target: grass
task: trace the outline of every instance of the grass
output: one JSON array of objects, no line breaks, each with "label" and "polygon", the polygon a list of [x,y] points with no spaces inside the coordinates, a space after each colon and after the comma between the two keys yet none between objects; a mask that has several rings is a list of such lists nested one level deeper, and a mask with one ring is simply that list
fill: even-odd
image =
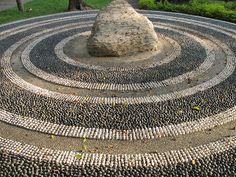
[{"label": "grass", "polygon": [[92,7],[98,9],[100,9],[108,4],[111,0],[85,0],[86,3]]},{"label": "grass", "polygon": [[222,1],[202,0],[193,0],[189,3],[179,4],[168,3],[170,2],[166,1],[163,3],[156,2],[156,0],[139,0],[139,3],[142,8],[147,9],[156,10],[160,10],[185,13],[196,15],[204,16],[212,18],[215,18],[228,21],[235,22],[236,22],[236,2],[229,2],[227,3]]},{"label": "grass", "polygon": [[[67,11],[68,1],[69,0],[34,0],[25,4],[25,12],[23,13],[18,12],[18,11],[16,7],[12,8],[2,11],[0,11],[0,24],[1,24],[22,19],[24,19],[38,16],[51,14],[63,12]],[[111,1],[109,0],[85,0],[86,3],[90,6],[94,8],[101,8],[108,4]]]}]

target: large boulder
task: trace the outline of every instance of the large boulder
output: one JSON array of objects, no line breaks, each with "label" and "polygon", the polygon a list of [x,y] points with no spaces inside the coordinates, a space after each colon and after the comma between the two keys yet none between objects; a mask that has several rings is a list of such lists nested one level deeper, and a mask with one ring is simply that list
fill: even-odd
[{"label": "large boulder", "polygon": [[152,23],[148,19],[148,18],[138,13],[133,9],[129,3],[124,0],[113,0],[105,9],[101,10],[97,16],[91,32],[91,36],[89,37],[87,46],[89,51],[90,55],[95,56],[115,56],[117,57],[125,55],[131,55],[134,53],[148,51],[153,51],[157,49],[157,45],[158,39]]}]

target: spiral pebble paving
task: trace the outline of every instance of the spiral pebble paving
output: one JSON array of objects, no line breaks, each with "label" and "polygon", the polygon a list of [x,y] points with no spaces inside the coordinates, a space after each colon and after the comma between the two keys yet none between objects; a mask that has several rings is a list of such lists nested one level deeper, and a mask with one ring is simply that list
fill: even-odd
[{"label": "spiral pebble paving", "polygon": [[98,11],[72,12],[40,17],[16,22],[0,26],[0,86],[0,176],[4,177],[9,176],[221,176],[235,176],[236,150],[236,109],[235,105],[236,79],[235,65],[236,59],[236,25],[228,22],[188,15],[163,12],[138,10],[151,20],[163,43],[163,48],[157,52],[146,56],[138,55],[132,58],[128,56],[112,65],[111,60],[97,60],[77,58],[70,54],[71,46],[75,40],[79,41],[83,35],[89,33]]}]

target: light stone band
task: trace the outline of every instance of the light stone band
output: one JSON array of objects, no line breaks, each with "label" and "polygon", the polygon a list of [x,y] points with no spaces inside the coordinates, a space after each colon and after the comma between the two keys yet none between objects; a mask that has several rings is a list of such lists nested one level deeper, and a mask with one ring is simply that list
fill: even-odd
[{"label": "light stone band", "polygon": [[[225,52],[228,56],[228,61],[226,66],[232,66],[225,69],[222,71],[226,71],[220,74],[222,75],[218,75],[215,80],[225,78],[221,76],[225,76],[228,72],[233,72],[235,68],[235,64],[234,62],[235,58],[233,52],[229,50],[225,44],[222,44],[222,46],[225,50],[227,52]],[[12,67],[8,64],[6,63],[10,61],[10,60],[12,52],[19,46],[20,46],[22,42],[20,41],[14,45],[5,53],[5,57],[9,58],[5,58],[7,62],[2,64],[4,65],[2,66],[6,66],[8,65],[8,69]],[[139,137],[144,138],[152,137],[152,131],[149,129],[147,130],[141,130],[142,133],[135,135],[135,136]],[[70,97],[70,95],[56,94],[55,95],[60,99],[65,99],[74,100],[79,97]],[[235,117],[235,108],[231,108],[233,109],[228,112],[232,113],[232,116],[231,113],[227,119],[226,119],[225,123],[234,120],[232,117]],[[101,138],[112,137],[112,135],[107,135],[105,132],[109,131],[106,128],[105,130],[101,130],[105,133],[98,132],[103,135],[99,137]],[[55,92],[45,91],[47,90],[42,89],[44,92],[45,90],[44,95],[51,97]],[[107,101],[102,99],[100,100],[95,100],[99,102],[95,102],[97,103],[110,104],[113,102],[105,102]],[[30,39],[39,35],[41,34],[35,34],[35,36],[31,36],[25,39],[23,43],[28,41]],[[82,135],[87,137],[89,133],[90,135],[91,130],[87,131],[86,132],[83,128],[82,132],[86,133]],[[16,119],[13,122],[13,119],[8,117],[9,118],[5,118],[6,122],[12,120],[12,123],[17,123]],[[38,88],[32,85],[34,89],[35,87],[34,93],[40,93],[41,90],[37,90]],[[218,115],[220,115],[218,123],[219,122],[220,124],[220,121],[224,122],[222,119],[221,114]],[[66,133],[69,131],[62,128],[58,128],[64,130],[62,131]],[[143,132],[147,131],[147,132],[150,130],[150,134],[146,134]],[[165,136],[169,136],[173,135],[173,132],[170,133]],[[89,100],[90,98],[86,98],[82,101],[87,102],[87,99]],[[41,125],[46,125],[46,123],[41,121]],[[25,87],[27,88],[29,83],[26,83]],[[13,80],[15,82],[19,82],[17,79]],[[204,122],[201,124],[208,125],[206,124],[208,123]],[[189,131],[183,131],[182,134],[183,134]],[[178,130],[182,131],[183,127],[182,127]],[[6,75],[10,78],[11,78],[11,75]],[[121,136],[115,135],[119,138],[123,136]],[[12,115],[9,117],[13,117],[16,115]],[[198,125],[195,121],[194,125]],[[165,131],[166,127],[162,129]],[[182,133],[180,133],[178,131],[177,135]],[[170,129],[174,129],[172,125],[171,124],[172,128]],[[219,42],[216,39],[215,42]],[[131,104],[128,102],[123,102],[126,103]],[[168,128],[166,132],[169,132]],[[6,114],[5,112],[5,117],[7,117]],[[55,131],[55,133],[57,128],[56,126]],[[9,72],[5,72],[6,74]],[[216,118],[214,118],[215,122]],[[213,123],[209,123],[210,125]],[[41,126],[39,127],[43,127],[45,126]],[[125,138],[123,137],[123,139],[127,139]],[[83,99],[82,97],[79,98]],[[24,83],[25,82],[21,83],[24,84]],[[23,123],[26,124],[26,122]],[[202,128],[201,125],[200,128]],[[73,29],[73,24],[72,27]],[[50,94],[53,93],[52,95]]]},{"label": "light stone band", "polygon": [[43,121],[28,117],[25,117],[10,113],[6,111],[0,109],[0,119],[1,121],[32,130],[60,136],[87,138],[94,139],[100,139],[105,140],[103,139],[114,140],[130,140],[153,139],[165,137],[173,137],[207,129],[222,125],[236,120],[236,107],[232,108],[219,114],[200,119],[200,120],[186,122],[174,125],[169,125],[161,127],[145,128],[141,129],[127,130],[105,129],[93,128],[86,128],[82,127],[61,125]]},{"label": "light stone band", "polygon": [[[27,27],[18,29],[26,32],[28,36],[15,43],[11,33],[4,33],[3,38],[7,36],[11,37],[12,41],[3,40],[3,47],[6,52],[1,54],[1,74],[0,85],[2,85],[1,99],[0,120],[8,133],[0,136],[0,176],[31,176],[48,175],[81,176],[85,175],[96,176],[113,176],[117,174],[121,176],[137,176],[141,175],[152,176],[158,175],[171,176],[218,176],[233,176],[235,167],[234,162],[235,158],[236,142],[235,130],[236,110],[234,98],[235,84],[235,46],[231,44],[236,41],[236,30],[221,26],[210,24],[210,22],[217,21],[209,19],[209,23],[200,21],[203,17],[196,17],[199,21],[172,17],[161,16],[166,20],[168,24],[160,23],[163,29],[170,30],[183,31],[197,36],[206,42],[209,47],[208,56],[202,64],[204,72],[198,71],[194,77],[197,68],[189,72],[193,74],[187,76],[201,79],[190,84],[181,85],[181,77],[170,78],[172,84],[179,84],[178,92],[159,95],[148,96],[140,91],[140,93],[133,92],[127,95],[138,95],[139,97],[131,96],[127,98],[115,97],[110,98],[104,97],[86,97],[60,93],[38,87],[24,80],[13,71],[11,59],[18,59],[25,45],[54,31],[68,29],[75,29],[79,26],[72,24],[50,29],[31,35],[31,24],[22,23]],[[138,145],[149,146],[141,150],[145,153],[137,153],[138,148],[130,142],[124,142],[130,150],[106,147],[111,142],[103,140],[142,140]],[[106,153],[89,153],[90,149],[81,151],[73,140],[67,137],[81,138],[81,146],[86,138],[97,139],[90,142],[97,142],[91,152],[101,151]],[[48,135],[41,135],[46,142],[33,142],[28,130],[43,132]],[[82,110],[83,114],[89,121],[103,121],[102,118],[107,119],[103,122],[96,124],[88,122],[77,122],[71,119],[79,115]],[[176,110],[182,106],[186,106],[187,114],[178,114],[175,119],[171,117],[177,115]],[[34,109],[42,102],[49,106],[48,111],[41,104],[38,109],[45,111],[42,117],[40,111]],[[71,142],[72,147],[68,148],[61,144],[61,138],[66,142]],[[208,132],[200,132],[186,136],[185,140],[181,142],[182,135],[204,130]],[[200,30],[210,28],[206,35],[194,29],[199,26]],[[173,25],[167,21],[182,21],[184,25]],[[113,130],[107,121],[119,122]],[[166,119],[162,122],[156,121],[159,108],[161,114],[160,119]],[[200,106],[201,110],[191,110],[193,103]],[[76,109],[73,113],[66,109],[75,105]],[[115,115],[113,120],[109,120],[110,114],[114,109]],[[149,17],[157,17],[149,11],[138,11],[146,12]],[[171,150],[159,150],[158,144]],[[21,37],[17,32],[17,27],[12,31],[17,37]],[[24,107],[24,103],[27,105],[34,104],[33,109]],[[19,129],[11,132],[16,126],[28,129],[24,130]],[[91,22],[78,24],[86,28]],[[55,140],[52,135],[65,136]],[[175,137],[164,140],[156,141],[163,137]],[[63,17],[59,15],[51,15],[52,18]],[[128,125],[120,126],[122,120],[127,119],[123,123]],[[40,21],[38,25],[43,26],[45,21]],[[80,127],[74,125],[84,125],[91,128]],[[51,25],[54,19],[45,23]],[[94,118],[87,117],[93,114],[95,110]],[[214,134],[208,135],[213,128]],[[18,135],[18,131],[22,132],[22,137]],[[32,135],[37,137],[38,135],[35,131]],[[37,28],[37,21],[32,25]],[[115,117],[120,113],[125,116]],[[124,91],[116,92],[126,95]],[[123,145],[119,142],[115,142],[119,146]],[[65,151],[64,147],[73,151]],[[101,86],[100,90],[108,89]],[[54,149],[45,148],[49,145]],[[133,115],[132,110],[138,111]],[[221,40],[222,35],[227,38]],[[66,106],[61,108],[60,103]],[[139,116],[139,107],[142,109]],[[106,128],[93,128],[95,127],[108,127]],[[198,141],[202,135],[203,140]],[[69,16],[64,20],[70,20]],[[145,139],[149,139],[147,145]],[[25,144],[27,140],[31,144]],[[161,101],[164,103],[154,104]],[[151,105],[142,103],[153,103]],[[134,117],[138,120],[132,121]],[[53,28],[54,25],[46,28]],[[68,13],[73,15],[78,13]],[[9,43],[14,43],[11,47]],[[152,84],[151,88],[156,88]],[[126,106],[130,104],[138,105]],[[100,113],[105,113],[100,117]],[[9,136],[11,140],[5,138]],[[22,116],[27,114],[29,117]],[[39,147],[33,146],[34,143]],[[182,82],[187,80],[183,78]],[[112,107],[115,102],[115,108]],[[51,122],[60,122],[57,124]],[[181,98],[178,100],[172,99]]]},{"label": "light stone band", "polygon": [[133,66],[125,68],[119,67],[103,67],[105,66],[87,64],[77,61],[76,61],[69,57],[64,53],[63,49],[68,42],[80,36],[82,34],[77,34],[75,35],[74,35],[64,39],[56,45],[54,50],[57,57],[61,60],[69,64],[74,66],[81,67],[89,69],[98,70],[120,71],[136,70],[140,69],[153,68],[161,65],[166,64],[172,61],[176,58],[181,54],[181,48],[179,44],[175,41],[172,39],[168,37],[165,37],[166,40],[173,46],[172,48],[173,50],[171,54],[163,59],[164,60],[157,60],[154,62],[146,66],[141,68],[139,67]]},{"label": "light stone band", "polygon": [[[14,83],[24,89],[32,92],[38,94],[53,98],[71,101],[88,102],[92,103],[115,104],[122,104],[120,103],[129,104],[135,104],[144,103],[157,102],[180,98],[182,97],[191,95],[197,93],[198,91],[202,91],[212,87],[218,84],[230,76],[234,72],[235,66],[235,58],[234,54],[227,46],[227,45],[222,43],[221,46],[227,56],[227,61],[226,66],[221,73],[215,77],[203,83],[193,87],[180,91],[175,92],[168,94],[157,96],[138,97],[132,98],[121,98],[117,97],[113,98],[107,97],[85,97],[68,95],[43,89],[26,82],[15,74],[12,69],[10,63],[10,59],[13,51],[19,46],[23,43],[30,39],[40,34],[35,34],[30,36],[29,36],[16,43],[12,46],[4,53],[3,58],[1,62],[3,69],[4,74]],[[216,43],[219,42],[215,40]],[[101,89],[106,89],[105,87]]]},{"label": "light stone band", "polygon": [[214,154],[218,154],[231,149],[236,148],[236,136],[225,138],[225,139],[207,144],[194,147],[177,150],[174,150],[161,153],[157,153],[133,154],[109,154],[87,153],[83,153],[80,160],[75,157],[76,152],[70,151],[65,151],[55,150],[44,148],[39,148],[35,146],[20,143],[12,140],[6,139],[0,137],[0,150],[4,151],[8,151],[18,156],[22,156],[27,157],[31,159],[40,159],[41,161],[56,162],[59,164],[63,164],[81,166],[99,166],[122,167],[127,167],[131,166],[136,167],[147,167],[151,166],[156,167],[172,165],[180,163],[189,162],[193,160],[197,160]]},{"label": "light stone band", "polygon": [[12,35],[14,35],[21,32],[24,32],[30,29],[37,28],[35,27],[39,27],[49,24],[53,24],[67,20],[79,19],[95,17],[97,15],[95,14],[85,14],[87,15],[76,16],[78,15],[73,16],[65,17],[60,18],[51,20],[46,20],[41,22],[37,22],[30,24],[24,25],[11,29],[1,32],[0,33],[0,40],[6,39],[8,37]]},{"label": "light stone band", "polygon": [[[194,36],[177,30],[173,30],[174,31],[187,36],[193,38],[198,42],[202,44],[206,51],[207,55],[207,57],[205,61],[197,68],[193,71],[184,74],[179,76],[162,81],[158,82],[139,83],[129,84],[117,84],[95,83],[91,83],[76,81],[68,79],[61,78],[48,73],[34,66],[30,59],[29,55],[32,49],[41,41],[53,35],[57,34],[61,32],[64,32],[64,30],[59,30],[59,31],[51,33],[37,39],[28,45],[23,52],[21,57],[24,67],[31,73],[38,77],[51,82],[71,87],[83,88],[88,89],[94,89],[99,90],[97,89],[116,90],[136,90],[149,89],[153,88],[162,87],[168,85],[180,83],[187,79],[191,79],[207,71],[213,64],[215,60],[215,58],[214,47],[217,46],[209,41],[207,41],[201,40],[201,39]],[[164,27],[158,26],[161,28],[165,28],[169,30],[172,30],[172,29]],[[63,56],[59,57],[62,58]]]}]

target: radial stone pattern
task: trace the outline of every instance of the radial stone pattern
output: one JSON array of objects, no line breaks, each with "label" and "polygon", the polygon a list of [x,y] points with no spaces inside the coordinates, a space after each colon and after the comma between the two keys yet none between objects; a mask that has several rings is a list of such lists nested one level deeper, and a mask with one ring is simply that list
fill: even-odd
[{"label": "radial stone pattern", "polygon": [[31,19],[0,26],[0,150],[0,177],[13,176],[221,176],[235,176],[236,138],[236,110],[235,106],[236,76],[235,68],[236,38],[236,24],[206,18],[174,13],[147,11],[137,11],[149,18],[153,23],[160,42],[159,50],[130,56],[117,58],[101,57],[97,58],[89,55],[85,45],[98,11],[85,11],[59,14]]}]

